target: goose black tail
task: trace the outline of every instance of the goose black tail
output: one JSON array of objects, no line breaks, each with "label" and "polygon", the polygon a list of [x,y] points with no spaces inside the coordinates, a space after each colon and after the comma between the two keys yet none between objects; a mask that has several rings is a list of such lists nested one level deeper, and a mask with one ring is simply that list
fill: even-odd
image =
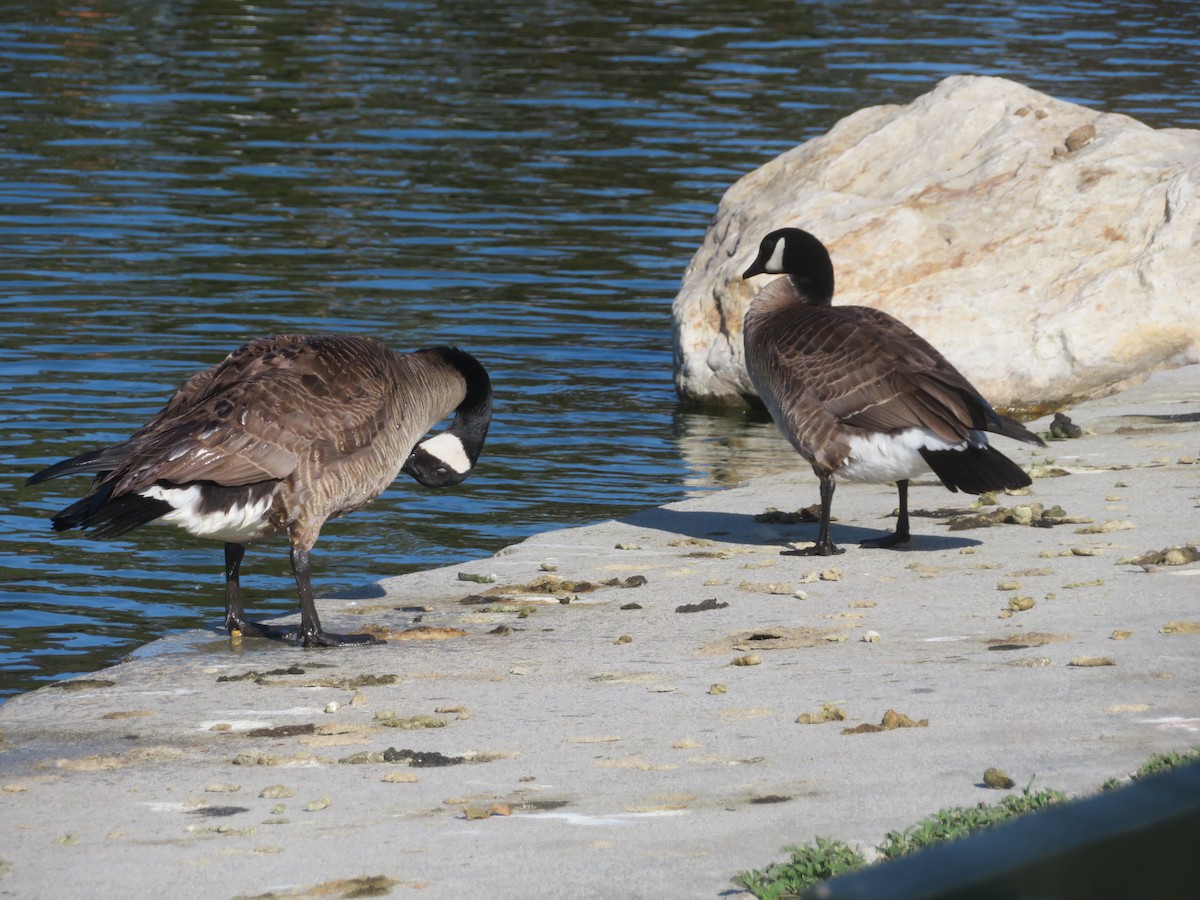
[{"label": "goose black tail", "polygon": [[52,517],[52,528],[58,532],[77,527],[90,530],[96,537],[109,538],[118,536],[134,528],[149,523],[171,511],[172,507],[166,500],[149,498],[136,494],[126,494],[111,500],[112,485],[107,485],[67,507]]},{"label": "goose black tail", "polygon": [[989,421],[986,427],[988,431],[1020,441],[1042,447],[1046,446],[1044,441],[1017,420],[994,411],[990,411]]},{"label": "goose black tail", "polygon": [[41,470],[29,477],[25,482],[26,486],[32,486],[57,477],[75,474],[96,474],[112,470],[113,464],[111,457],[108,453],[112,448],[107,447],[90,451],[73,458],[63,460]]},{"label": "goose black tail", "polygon": [[921,448],[920,453],[930,467],[949,490],[977,494],[984,492],[1025,487],[1032,483],[1030,476],[1015,463],[991,446],[969,446],[962,450],[932,450]]}]

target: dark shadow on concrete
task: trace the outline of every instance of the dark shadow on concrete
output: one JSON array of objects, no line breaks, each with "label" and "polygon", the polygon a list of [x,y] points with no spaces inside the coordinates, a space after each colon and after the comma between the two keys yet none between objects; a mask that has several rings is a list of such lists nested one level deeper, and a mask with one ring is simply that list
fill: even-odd
[{"label": "dark shadow on concrete", "polygon": [[371,583],[340,591],[333,595],[336,599],[345,600],[362,600],[381,599],[387,596],[387,591],[378,583]]},{"label": "dark shadow on concrete", "polygon": [[1112,420],[1125,419],[1144,421],[1148,420],[1172,424],[1193,424],[1200,421],[1200,413],[1191,412],[1187,413],[1163,414],[1131,414],[1116,416]]},{"label": "dark shadow on concrete", "polygon": [[[791,542],[815,541],[818,531],[817,523],[802,523],[791,525],[756,522],[752,514],[682,510],[661,507],[642,511],[621,520],[630,525],[658,530],[686,537],[705,538],[728,543],[758,545],[777,545],[784,551]],[[913,541],[902,547],[895,548],[895,552],[929,552],[951,550],[980,545],[980,541],[959,536],[924,534],[914,531]],[[834,521],[831,532],[834,542],[851,553],[858,551],[857,544],[861,541],[885,536],[890,530],[863,528]]]}]

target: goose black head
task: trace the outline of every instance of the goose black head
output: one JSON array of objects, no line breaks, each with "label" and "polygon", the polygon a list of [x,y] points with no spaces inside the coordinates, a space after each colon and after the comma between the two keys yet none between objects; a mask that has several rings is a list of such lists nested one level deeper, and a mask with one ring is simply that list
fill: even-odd
[{"label": "goose black head", "polygon": [[485,368],[469,353],[454,347],[437,347],[425,352],[434,353],[460,374],[465,383],[465,396],[455,411],[455,418],[447,429],[420,442],[411,451],[401,470],[422,485],[435,488],[455,485],[465,480],[479,458],[490,424],[492,413],[492,391],[490,378]]},{"label": "goose black head", "polygon": [[743,274],[743,278],[748,278],[761,274],[779,274],[788,276],[797,289],[809,299],[822,304],[831,303],[834,287],[834,273],[829,253],[821,241],[809,233],[797,228],[784,228],[769,233],[761,241],[757,258]]},{"label": "goose black head", "polygon": [[469,456],[464,440],[448,430],[423,441],[413,448],[401,469],[403,473],[407,474],[426,487],[444,487],[456,485],[465,479],[473,467],[474,461]]}]

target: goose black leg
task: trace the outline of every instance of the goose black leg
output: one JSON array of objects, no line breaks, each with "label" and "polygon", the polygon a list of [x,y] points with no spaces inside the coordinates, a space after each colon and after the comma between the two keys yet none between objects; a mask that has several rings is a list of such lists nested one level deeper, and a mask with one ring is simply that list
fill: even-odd
[{"label": "goose black leg", "polygon": [[866,540],[860,542],[860,546],[867,548],[889,548],[909,542],[911,537],[909,527],[908,498],[908,479],[896,481],[899,500],[899,513],[897,525],[894,532],[886,537]]},{"label": "goose black leg", "polygon": [[240,565],[244,556],[245,549],[243,545],[234,543],[225,543],[226,606],[225,625],[228,632],[232,635],[237,633],[274,639],[294,639],[297,634],[295,628],[278,627],[250,621],[245,619],[243,602],[240,595]]},{"label": "goose black leg", "polygon": [[225,553],[226,625],[227,629],[231,631],[242,625],[244,614],[244,608],[240,595],[240,583],[239,578],[241,562],[244,556],[245,549],[242,545],[233,543],[225,543],[224,548]]},{"label": "goose black leg", "polygon": [[835,483],[833,477],[820,477],[820,493],[821,509],[818,538],[815,544],[811,547],[782,552],[786,555],[821,556],[829,556],[843,553],[844,549],[836,546],[831,540],[830,531],[831,505],[835,487]]},{"label": "goose black leg", "polygon": [[381,644],[387,643],[368,634],[337,634],[325,632],[322,627],[316,610],[311,583],[311,575],[309,551],[293,544],[291,552],[292,566],[297,585],[301,609],[301,619],[299,637],[304,647],[333,647],[359,645]]}]

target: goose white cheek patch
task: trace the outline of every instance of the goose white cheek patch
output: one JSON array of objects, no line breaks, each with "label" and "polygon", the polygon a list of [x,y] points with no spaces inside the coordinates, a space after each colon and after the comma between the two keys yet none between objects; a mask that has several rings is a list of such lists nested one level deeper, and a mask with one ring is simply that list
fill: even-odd
[{"label": "goose white cheek patch", "polygon": [[785,240],[776,240],[772,253],[764,267],[767,274],[778,274],[783,272],[783,257]]},{"label": "goose white cheek patch", "polygon": [[455,435],[448,433],[441,433],[420,444],[421,448],[459,474],[464,474],[470,471],[471,463],[461,440]]}]

